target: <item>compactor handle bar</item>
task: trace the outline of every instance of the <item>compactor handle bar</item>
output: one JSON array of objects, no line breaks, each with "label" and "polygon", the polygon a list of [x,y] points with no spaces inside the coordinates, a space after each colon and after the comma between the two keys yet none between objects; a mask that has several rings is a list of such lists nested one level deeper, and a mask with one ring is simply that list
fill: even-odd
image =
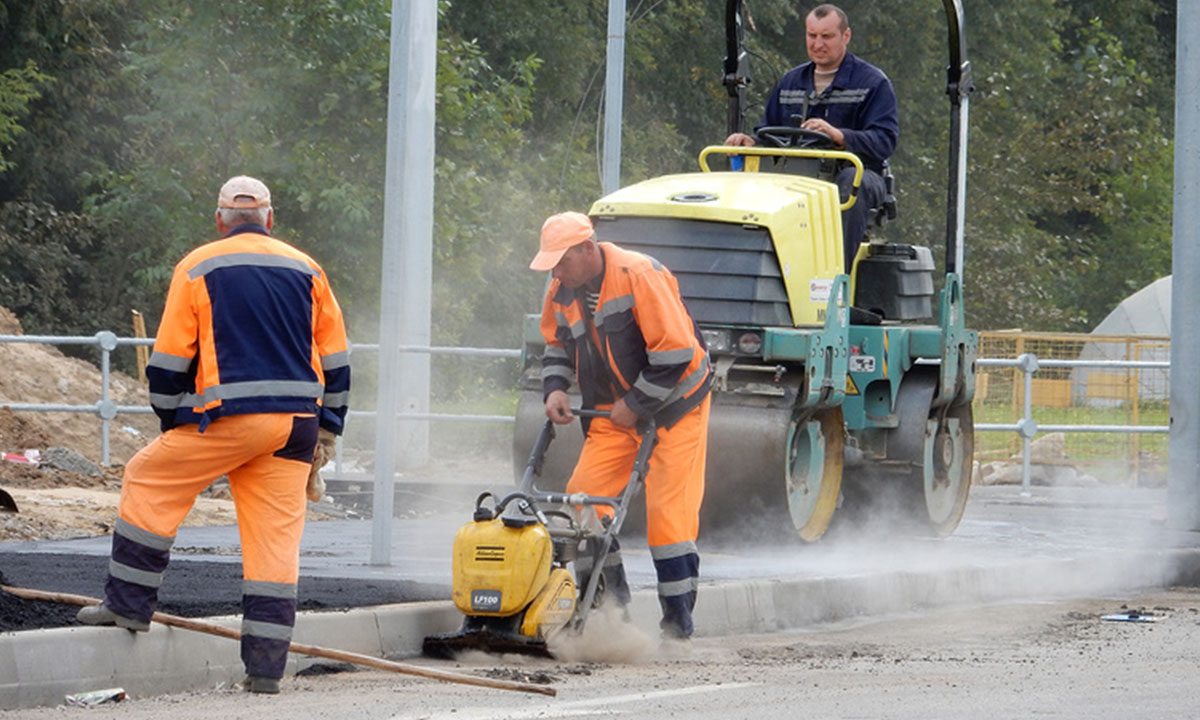
[{"label": "compactor handle bar", "polygon": [[[547,418],[533,445],[522,480],[519,486],[520,490],[526,492],[534,490],[533,483],[533,477],[541,475],[542,465],[547,448],[555,436],[555,432],[552,421]],[[572,414],[582,417],[593,418],[606,418],[611,415],[611,411],[579,408],[571,408]]]},{"label": "compactor handle bar", "polygon": [[[619,498],[587,495],[580,493],[569,494],[541,491],[536,488],[534,482],[535,478],[540,476],[546,452],[555,435],[554,423],[547,418],[533,445],[518,491],[513,494],[523,494],[528,499],[535,499],[540,502],[569,505],[606,505],[614,507],[619,503]],[[642,431],[643,439],[635,463],[635,468],[646,468],[656,441],[656,424],[652,418]],[[579,408],[572,408],[570,412],[581,417],[594,418],[607,418],[611,416],[611,411]],[[507,497],[501,502],[508,502]]]}]

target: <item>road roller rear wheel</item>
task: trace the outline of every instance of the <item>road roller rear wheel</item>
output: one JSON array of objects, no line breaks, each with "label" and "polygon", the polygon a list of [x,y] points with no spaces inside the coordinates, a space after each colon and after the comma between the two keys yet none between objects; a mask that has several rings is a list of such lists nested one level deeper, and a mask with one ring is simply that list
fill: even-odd
[{"label": "road roller rear wheel", "polygon": [[788,433],[788,448],[785,472],[788,507],[793,525],[801,538],[809,543],[818,540],[826,531],[836,508],[841,487],[844,455],[845,432],[842,411],[840,407],[821,411],[792,421]]},{"label": "road roller rear wheel", "polygon": [[895,413],[900,417],[900,425],[889,434],[887,460],[910,468],[898,480],[895,507],[902,515],[899,519],[913,525],[916,532],[940,537],[949,535],[957,528],[967,502],[973,462],[973,414],[969,403],[952,405],[948,408],[932,406],[939,376],[934,368],[917,367],[905,377],[898,394]]},{"label": "road roller rear wheel", "polygon": [[918,470],[926,524],[933,534],[940,537],[950,535],[957,527],[963,514],[969,493],[973,463],[973,412],[969,402],[950,408],[939,421],[940,412],[936,411],[926,422],[926,438],[924,444],[924,456]]}]

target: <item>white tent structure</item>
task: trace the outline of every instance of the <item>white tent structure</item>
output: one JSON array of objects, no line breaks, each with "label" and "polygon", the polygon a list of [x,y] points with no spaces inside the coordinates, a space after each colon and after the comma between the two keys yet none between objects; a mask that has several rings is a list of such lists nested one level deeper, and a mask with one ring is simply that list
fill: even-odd
[{"label": "white tent structure", "polygon": [[[1106,360],[1169,361],[1169,341],[1171,317],[1171,275],[1158,279],[1127,297],[1090,333],[1095,339],[1085,344],[1079,356],[1080,360]],[[1168,369],[1078,368],[1072,374],[1072,395],[1090,405],[1106,406],[1132,400],[1135,394],[1141,400],[1166,401],[1168,397]]]},{"label": "white tent structure", "polygon": [[1158,279],[1124,299],[1091,333],[1097,335],[1137,335],[1165,337],[1170,335],[1171,305],[1171,275]]}]

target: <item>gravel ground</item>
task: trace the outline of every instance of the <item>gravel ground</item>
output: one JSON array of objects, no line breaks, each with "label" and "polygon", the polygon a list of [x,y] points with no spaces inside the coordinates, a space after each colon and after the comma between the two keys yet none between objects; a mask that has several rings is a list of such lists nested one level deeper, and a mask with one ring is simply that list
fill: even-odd
[{"label": "gravel ground", "polygon": [[[292,718],[501,719],[589,717],[722,719],[791,717],[838,718],[1073,718],[1200,717],[1195,698],[1200,662],[1200,588],[1175,588],[1130,596],[1001,605],[857,621],[810,628],[802,632],[696,639],[689,646],[661,645],[644,637],[629,639],[643,651],[621,660],[563,662],[479,656],[449,662],[414,660],[416,664],[484,676],[548,684],[559,691],[555,698],[440,683],[375,671],[339,672],[331,666],[285,681],[280,696],[251,696],[236,687],[171,696],[136,698],[93,708],[88,717],[138,720],[170,716],[175,719],[288,717]],[[58,718],[68,709],[61,707],[0,713],[0,717]],[[1108,621],[1103,616],[1135,612],[1157,619],[1152,622]]]}]

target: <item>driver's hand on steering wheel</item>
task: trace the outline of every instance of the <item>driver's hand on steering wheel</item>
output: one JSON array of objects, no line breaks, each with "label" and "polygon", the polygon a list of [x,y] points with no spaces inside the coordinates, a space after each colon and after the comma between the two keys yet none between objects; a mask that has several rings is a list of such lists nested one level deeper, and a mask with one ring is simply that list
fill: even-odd
[{"label": "driver's hand on steering wheel", "polygon": [[744,146],[748,147],[756,145],[755,139],[747,134],[735,132],[729,135],[725,140],[723,144],[727,146]]},{"label": "driver's hand on steering wheel", "polygon": [[844,133],[823,119],[817,118],[809,118],[802,123],[800,127],[810,130],[825,133],[831,139],[835,146],[841,148],[845,146],[845,138]]}]

